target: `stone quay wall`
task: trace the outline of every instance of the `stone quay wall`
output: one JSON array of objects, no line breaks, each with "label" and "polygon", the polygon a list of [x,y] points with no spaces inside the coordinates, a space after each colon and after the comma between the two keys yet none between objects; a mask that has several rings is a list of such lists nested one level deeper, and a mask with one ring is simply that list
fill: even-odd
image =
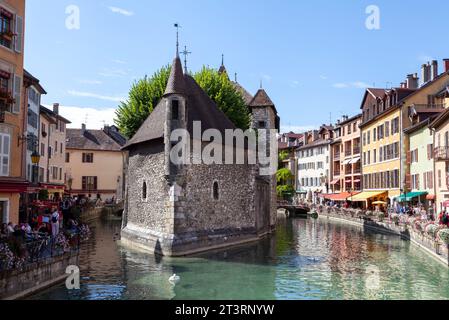
[{"label": "stone quay wall", "polygon": [[42,261],[26,265],[22,270],[13,270],[0,272],[0,300],[11,300],[23,298],[51,286],[61,282],[65,280],[67,276],[66,271],[67,266],[74,265],[79,266],[79,257],[78,253],[66,253],[66,254],[59,256],[46,259]]},{"label": "stone quay wall", "polygon": [[336,220],[370,229],[377,232],[396,235],[405,240],[410,241],[415,245],[423,250],[431,256],[446,265],[449,265],[448,246],[439,241],[425,232],[418,232],[411,226],[402,224],[402,223],[397,224],[387,218],[382,221],[371,219],[369,220],[362,217],[351,216],[350,214],[344,214],[333,212],[334,210],[321,209],[323,210],[318,210],[319,217],[323,219],[329,219]]}]

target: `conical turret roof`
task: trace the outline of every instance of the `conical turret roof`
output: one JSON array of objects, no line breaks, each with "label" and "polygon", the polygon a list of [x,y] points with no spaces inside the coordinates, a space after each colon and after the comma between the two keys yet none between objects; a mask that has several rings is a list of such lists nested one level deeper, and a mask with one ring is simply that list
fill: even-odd
[{"label": "conical turret roof", "polygon": [[183,70],[181,62],[179,56],[177,55],[173,61],[170,74],[167,85],[164,95],[175,94],[185,94],[185,84]]}]

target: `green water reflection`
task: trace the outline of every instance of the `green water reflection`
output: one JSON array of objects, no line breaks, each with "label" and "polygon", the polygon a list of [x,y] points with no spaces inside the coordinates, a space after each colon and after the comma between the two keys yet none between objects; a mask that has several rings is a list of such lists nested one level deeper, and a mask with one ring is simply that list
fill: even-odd
[{"label": "green water reflection", "polygon": [[[94,235],[83,249],[81,260],[81,290],[68,292],[64,285],[56,286],[31,298],[34,299],[246,299],[449,299],[449,269],[399,237],[377,234],[359,227],[350,226],[335,222],[297,219],[280,221],[275,235],[253,245],[186,258],[163,258],[122,247],[117,240],[120,229],[120,221],[98,222],[93,226]],[[182,278],[175,287],[167,280],[174,272]]]}]

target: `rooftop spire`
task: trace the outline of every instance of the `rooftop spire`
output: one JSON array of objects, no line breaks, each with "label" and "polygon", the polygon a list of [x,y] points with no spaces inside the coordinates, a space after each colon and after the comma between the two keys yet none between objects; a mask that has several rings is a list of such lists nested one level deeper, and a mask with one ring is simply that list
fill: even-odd
[{"label": "rooftop spire", "polygon": [[224,54],[222,54],[222,59],[221,66],[224,66]]},{"label": "rooftop spire", "polygon": [[187,62],[187,56],[193,52],[188,51],[186,45],[183,52],[180,53],[184,55],[184,74],[187,74],[188,73]]},{"label": "rooftop spire", "polygon": [[174,26],[175,27],[177,31],[176,32],[176,57],[179,57],[179,31],[180,25],[177,23],[175,23]]}]

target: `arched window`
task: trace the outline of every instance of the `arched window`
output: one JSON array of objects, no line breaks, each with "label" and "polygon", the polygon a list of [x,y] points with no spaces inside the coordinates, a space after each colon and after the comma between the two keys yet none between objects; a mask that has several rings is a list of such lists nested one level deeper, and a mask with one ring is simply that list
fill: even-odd
[{"label": "arched window", "polygon": [[145,200],[147,199],[147,186],[146,182],[143,182],[142,193],[142,199]]},{"label": "arched window", "polygon": [[213,198],[216,200],[220,199],[219,198],[219,187],[218,182],[214,182],[213,187]]}]

